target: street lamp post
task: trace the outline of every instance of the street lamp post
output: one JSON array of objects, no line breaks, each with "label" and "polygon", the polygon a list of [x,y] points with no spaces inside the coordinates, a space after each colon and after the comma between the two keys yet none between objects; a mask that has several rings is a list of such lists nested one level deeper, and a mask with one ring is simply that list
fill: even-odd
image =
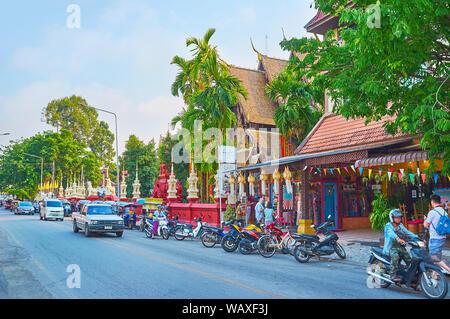
[{"label": "street lamp post", "polygon": [[25,155],[31,156],[36,158],[40,158],[41,160],[41,180],[40,187],[41,185],[40,190],[41,196],[42,198],[42,188],[43,184],[42,186],[43,180],[43,157],[38,156],[26,153],[22,153]]},{"label": "street lamp post", "polygon": [[119,176],[119,172],[118,147],[118,139],[117,120],[117,115],[113,112],[94,107],[87,105],[82,104],[80,103],[76,103],[79,105],[85,107],[87,107],[110,114],[114,115],[115,119],[115,130],[116,150],[116,169],[117,173],[116,186],[116,193],[118,206],[120,203],[120,199],[119,195],[120,193]]}]

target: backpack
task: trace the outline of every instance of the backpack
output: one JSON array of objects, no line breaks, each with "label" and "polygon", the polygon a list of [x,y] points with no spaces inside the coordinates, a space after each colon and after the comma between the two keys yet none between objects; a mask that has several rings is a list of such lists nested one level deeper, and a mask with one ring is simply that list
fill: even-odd
[{"label": "backpack", "polygon": [[449,217],[444,213],[442,216],[435,208],[435,211],[439,214],[440,218],[437,224],[437,226],[433,226],[437,234],[442,236],[450,233],[450,221]]}]

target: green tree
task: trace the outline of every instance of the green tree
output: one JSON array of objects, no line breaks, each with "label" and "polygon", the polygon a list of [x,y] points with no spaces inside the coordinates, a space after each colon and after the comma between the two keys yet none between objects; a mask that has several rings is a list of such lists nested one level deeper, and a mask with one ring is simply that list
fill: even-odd
[{"label": "green tree", "polygon": [[126,178],[127,188],[127,196],[132,198],[132,192],[133,188],[132,185],[136,176],[136,163],[138,167],[138,173],[141,186],[141,195],[146,196],[151,195],[150,191],[153,187],[159,172],[158,161],[155,143],[153,139],[147,144],[139,139],[134,135],[130,135],[128,140],[125,146],[125,150],[120,159],[120,164],[128,173],[128,177]]},{"label": "green tree", "polygon": [[[368,122],[383,119],[386,131],[391,134],[402,132],[421,137],[421,146],[429,152],[432,164],[430,170],[434,169],[434,160],[442,154],[444,165],[444,172],[450,173],[450,114],[448,105],[449,73],[449,23],[450,9],[447,2],[438,0],[406,1],[388,0],[377,3],[381,15],[377,16],[377,10],[365,10],[374,1],[362,0],[355,0],[352,7],[346,7],[348,0],[315,0],[316,8],[324,13],[339,16],[339,38],[330,30],[323,41],[308,38],[285,40],[281,42],[282,48],[288,51],[295,51],[307,55],[303,61],[295,59],[291,62],[293,67],[309,80],[308,85],[314,88],[325,87],[335,104],[335,111],[347,118],[365,118]],[[378,18],[380,23],[379,27],[373,24],[374,18]]]},{"label": "green tree", "polygon": [[92,152],[86,150],[86,145],[76,140],[71,131],[61,129],[59,133],[51,132],[46,132],[37,134],[29,138],[13,141],[7,146],[3,148],[0,157],[0,189],[12,191],[16,194],[21,194],[29,198],[34,198],[38,190],[41,180],[41,160],[25,154],[25,153],[42,157],[44,162],[43,171],[43,180],[50,179],[51,181],[54,162],[55,172],[54,170],[55,181],[61,182],[61,176],[64,176],[66,182],[70,178],[77,176],[80,180],[82,167],[86,180],[91,180],[95,186],[101,177],[99,161]]},{"label": "green tree", "polygon": [[[195,129],[195,121],[202,121],[202,131],[211,128],[219,128],[224,134],[226,128],[234,126],[236,122],[236,117],[229,107],[236,105],[240,95],[247,99],[247,93],[239,80],[230,74],[228,66],[220,57],[216,46],[210,44],[211,37],[215,34],[215,29],[210,28],[202,38],[189,37],[186,41],[186,46],[191,48],[193,58],[189,60],[176,56],[171,63],[178,66],[179,72],[172,86],[172,94],[176,96],[182,95],[187,106],[171,121],[174,127],[178,122],[186,129],[193,133]],[[208,183],[217,168],[217,164],[208,162],[202,157],[201,163],[196,163],[196,168],[200,173],[200,196],[202,200],[209,200],[206,192]],[[190,148],[191,154],[196,151],[192,141]],[[210,141],[204,141],[204,146]]]},{"label": "green tree", "polygon": [[66,97],[59,99],[52,100],[42,111],[42,115],[47,124],[54,126],[58,132],[63,128],[72,132],[75,140],[85,143],[97,157],[103,165],[110,167],[112,163],[115,154],[113,146],[114,138],[114,134],[110,131],[107,123],[103,121],[98,121],[98,113],[94,108],[88,107],[87,101],[81,97],[73,95],[70,97]]},{"label": "green tree", "polygon": [[275,102],[281,101],[281,105],[274,111],[274,118],[275,124],[282,135],[291,139],[293,136],[297,142],[301,142],[312,129],[315,125],[323,113],[318,111],[316,105],[323,105],[324,101],[324,92],[323,88],[315,89],[307,84],[296,67],[291,64],[273,79],[266,87],[266,93]]}]

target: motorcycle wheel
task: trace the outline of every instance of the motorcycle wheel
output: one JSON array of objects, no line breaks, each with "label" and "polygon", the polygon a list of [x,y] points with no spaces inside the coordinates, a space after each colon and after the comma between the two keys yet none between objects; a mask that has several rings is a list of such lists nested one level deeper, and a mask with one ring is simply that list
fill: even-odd
[{"label": "motorcycle wheel", "polygon": [[179,227],[176,229],[175,230],[174,236],[177,240],[181,241],[185,239],[185,237],[181,235],[183,232],[183,228]]},{"label": "motorcycle wheel", "polygon": [[216,244],[217,238],[215,233],[210,231],[205,231],[201,236],[201,240],[203,245],[207,248],[213,248]]},{"label": "motorcycle wheel", "polygon": [[240,244],[243,242],[240,243],[238,248],[240,253],[244,255],[249,255],[252,251],[252,249],[247,247],[243,245]]},{"label": "motorcycle wheel", "polygon": [[236,239],[229,235],[225,235],[227,236],[224,236],[221,242],[221,247],[227,252],[234,252],[238,247],[238,243]]},{"label": "motorcycle wheel", "polygon": [[[370,271],[377,275],[381,275],[381,276],[386,274],[385,270],[383,270],[383,265],[382,263],[375,260],[370,265]],[[371,280],[375,287],[383,288],[387,288],[392,284],[377,277],[369,276],[368,280]]]},{"label": "motorcycle wheel", "polygon": [[342,246],[338,243],[335,243],[334,247],[333,247],[336,253],[341,259],[345,259],[346,257],[346,253]]},{"label": "motorcycle wheel", "polygon": [[266,235],[264,236],[263,236],[259,239],[257,244],[258,250],[261,255],[266,258],[268,258],[272,257],[275,253],[275,247],[269,247],[269,245],[274,243],[273,240],[274,239],[270,236]]},{"label": "motorcycle wheel", "polygon": [[152,231],[146,227],[144,229],[145,235],[148,237],[146,238],[151,238],[152,236]]},{"label": "motorcycle wheel", "polygon": [[169,232],[167,228],[163,228],[161,231],[161,235],[163,239],[168,240],[169,238]]},{"label": "motorcycle wheel", "polygon": [[294,256],[297,261],[301,263],[305,263],[308,262],[311,257],[310,255],[305,252],[304,252],[299,248],[303,247],[299,245],[300,246],[296,246],[294,250]]},{"label": "motorcycle wheel", "polygon": [[[420,287],[423,293],[427,298],[432,299],[440,299],[444,298],[447,294],[448,288],[448,284],[445,275],[441,271],[437,270],[430,269],[426,269],[426,271],[421,274],[420,279]],[[427,282],[427,277],[430,282],[430,286]]]}]

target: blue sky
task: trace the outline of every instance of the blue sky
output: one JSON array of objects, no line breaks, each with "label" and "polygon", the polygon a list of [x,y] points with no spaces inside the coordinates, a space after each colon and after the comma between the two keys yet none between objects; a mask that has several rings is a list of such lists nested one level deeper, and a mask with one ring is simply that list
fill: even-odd
[{"label": "blue sky", "polygon": [[[122,151],[130,133],[147,142],[152,138],[158,141],[159,135],[165,133],[171,118],[181,110],[182,101],[170,95],[170,86],[178,70],[169,63],[174,55],[190,56],[184,40],[190,36],[201,37],[210,26],[217,29],[212,39],[223,59],[231,64],[256,69],[257,59],[249,43],[250,36],[261,53],[266,53],[266,35],[268,55],[280,58],[287,58],[289,53],[281,51],[282,27],[288,37],[299,37],[307,35],[303,27],[315,15],[315,9],[310,7],[312,0],[284,0],[280,2],[265,0],[194,1],[92,0],[52,0],[30,1],[18,0],[2,3],[0,36],[2,40],[0,51],[0,132],[11,132],[10,140],[28,136],[51,128],[41,121],[41,109],[53,99],[75,94],[83,96],[91,105],[112,110],[119,115],[119,147]],[[70,4],[77,4],[81,10],[81,29],[67,28],[66,22],[70,14],[66,10]],[[107,121],[113,131],[113,119],[105,115],[100,115],[101,119]],[[6,144],[6,137],[0,137],[0,144]]]}]

